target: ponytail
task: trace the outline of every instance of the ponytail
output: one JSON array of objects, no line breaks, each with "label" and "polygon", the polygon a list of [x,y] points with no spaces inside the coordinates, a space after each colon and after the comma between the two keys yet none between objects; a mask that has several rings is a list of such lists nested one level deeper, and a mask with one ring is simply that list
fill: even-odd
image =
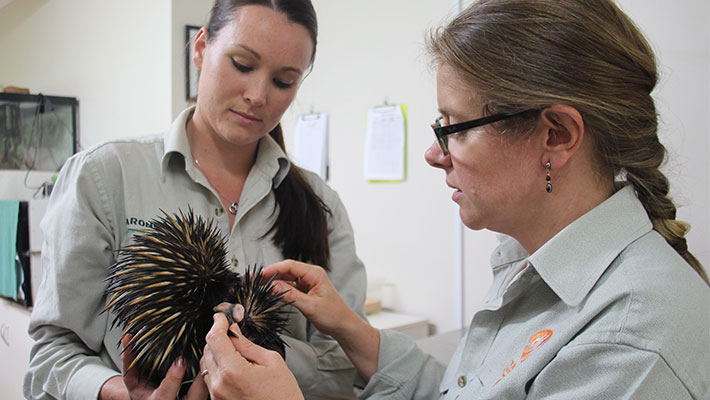
[{"label": "ponytail", "polygon": [[[330,254],[329,250],[327,216],[333,214],[329,208],[314,191],[300,168],[291,163],[288,174],[278,187],[274,189],[276,200],[276,207],[274,211],[278,213],[275,223],[267,233],[275,232],[272,240],[274,244],[281,249],[285,258],[293,259],[318,265],[330,271]],[[285,152],[285,147],[282,130],[279,123],[269,134]]]}]

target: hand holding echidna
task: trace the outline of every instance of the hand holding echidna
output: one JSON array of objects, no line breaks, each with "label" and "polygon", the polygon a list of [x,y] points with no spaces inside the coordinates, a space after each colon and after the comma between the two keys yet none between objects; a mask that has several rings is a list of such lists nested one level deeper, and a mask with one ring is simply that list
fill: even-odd
[{"label": "hand holding echidna", "polygon": [[[317,266],[291,260],[287,260],[270,265],[263,270],[263,277],[273,282],[274,290],[282,293],[282,299],[294,305],[319,331],[331,336],[338,342],[354,365],[361,377],[367,380],[376,372],[380,340],[378,331],[353,311],[349,307],[337,291],[323,269]],[[279,280],[273,280],[277,275]]]},{"label": "hand holding echidna", "polygon": [[238,324],[234,323],[230,326],[224,313],[219,313],[214,315],[214,325],[206,337],[207,344],[200,364],[204,380],[213,399],[236,399],[240,398],[259,399],[299,400],[303,399],[296,379],[286,365],[285,360],[275,352],[264,348],[254,343],[241,334]]},{"label": "hand holding echidna", "polygon": [[[218,306],[224,310],[224,314],[215,314],[213,327],[208,334],[204,355],[200,363],[204,380],[213,398],[288,399],[304,399],[296,381],[283,360],[275,353],[253,343],[242,334],[237,324],[230,324],[224,315],[236,315],[234,319],[238,322],[241,315],[237,307],[236,314],[228,303]],[[283,299],[291,302],[322,332],[330,334],[338,341],[362,377],[368,380],[376,370],[379,347],[379,333],[349,308],[332,284],[321,267],[289,260],[267,266],[261,277],[271,283],[275,291],[281,291]],[[273,280],[277,273],[281,280]]]},{"label": "hand holding echidna", "polygon": [[292,304],[322,333],[336,338],[341,335],[340,331],[344,328],[343,322],[353,317],[362,320],[350,308],[334,286],[323,268],[305,263],[292,260],[286,260],[268,266],[262,271],[263,277],[271,280],[275,291],[282,293],[283,300]]},{"label": "hand holding echidna", "polygon": [[[134,355],[129,351],[125,351],[121,353],[122,365],[122,380],[132,400],[161,400],[166,399],[171,400],[176,399],[181,391],[184,391],[187,384],[183,385],[183,380],[186,369],[183,362],[176,362],[171,365],[166,375],[157,387],[143,380],[136,368],[128,368],[134,361]],[[203,400],[208,399],[209,392],[205,384],[203,376],[198,375],[193,382],[189,384],[189,388],[186,395],[180,398],[183,400]],[[121,341],[122,345],[127,348],[131,339],[131,335],[125,335]]]},{"label": "hand holding echidna", "polygon": [[110,267],[107,291],[110,300],[105,308],[116,314],[113,323],[123,327],[123,349],[130,352],[131,363],[126,370],[136,367],[139,380],[158,388],[174,362],[182,358],[185,369],[183,383],[198,379],[200,359],[205,345],[205,336],[212,325],[215,308],[223,302],[241,304],[246,312],[240,324],[241,331],[254,342],[284,354],[284,343],[279,334],[283,331],[287,322],[287,312],[283,310],[282,293],[274,292],[270,281],[262,284],[260,269],[248,268],[244,276],[233,272],[226,261],[225,240],[211,221],[205,221],[190,210],[185,216],[182,212],[171,216],[164,212],[164,217],[152,220],[150,229],[142,230],[136,235],[134,244],[122,249],[118,261]]}]

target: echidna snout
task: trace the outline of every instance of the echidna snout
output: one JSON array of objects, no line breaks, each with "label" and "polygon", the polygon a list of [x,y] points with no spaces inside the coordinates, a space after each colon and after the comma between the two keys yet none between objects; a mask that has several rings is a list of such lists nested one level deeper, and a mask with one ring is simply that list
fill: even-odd
[{"label": "echidna snout", "polygon": [[186,370],[184,381],[193,380],[199,372],[199,363],[205,344],[205,337],[212,325],[214,308],[224,302],[242,304],[245,314],[240,325],[243,334],[252,341],[263,346],[283,353],[284,343],[280,336],[288,320],[288,312],[283,310],[282,295],[274,292],[270,281],[263,285],[260,276],[261,268],[248,268],[243,276],[233,272],[226,260],[226,241],[211,220],[206,221],[189,209],[187,215],[182,213],[170,215],[163,211],[164,216],[151,220],[151,228],[138,231],[133,244],[120,250],[118,260],[110,267],[106,292],[109,300],[105,309],[116,314],[111,326],[120,325],[124,334],[132,334],[132,339],[128,345],[135,358],[132,368],[137,368],[140,376],[155,385],[159,384],[174,361],[181,356],[185,362]]}]

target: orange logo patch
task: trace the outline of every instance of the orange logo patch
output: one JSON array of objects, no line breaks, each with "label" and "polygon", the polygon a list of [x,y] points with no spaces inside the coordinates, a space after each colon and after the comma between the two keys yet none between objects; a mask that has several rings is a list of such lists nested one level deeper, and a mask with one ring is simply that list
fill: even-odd
[{"label": "orange logo patch", "polygon": [[547,329],[539,332],[532,336],[529,340],[529,344],[525,346],[521,358],[521,363],[535,350],[540,347],[552,336],[553,332],[552,330]]},{"label": "orange logo patch", "polygon": [[[552,337],[554,331],[550,329],[546,329],[540,331],[535,334],[529,339],[529,343],[525,345],[520,359],[520,363],[524,362],[530,355],[531,353],[539,348]],[[504,377],[517,367],[515,360],[512,360],[510,364],[506,367],[502,374],[502,376],[493,386],[497,385]]]}]

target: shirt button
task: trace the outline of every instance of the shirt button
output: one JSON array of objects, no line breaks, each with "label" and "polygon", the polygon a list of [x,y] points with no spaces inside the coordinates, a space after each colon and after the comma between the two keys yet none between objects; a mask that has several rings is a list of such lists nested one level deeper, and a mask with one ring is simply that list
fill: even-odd
[{"label": "shirt button", "polygon": [[458,386],[462,388],[466,386],[467,380],[465,376],[460,376],[458,379]]},{"label": "shirt button", "polygon": [[231,262],[234,267],[237,267],[239,263],[237,259],[232,257]]},{"label": "shirt button", "polygon": [[216,209],[215,207],[215,212],[216,216],[220,216],[224,213],[224,209],[221,207],[217,207]]}]

